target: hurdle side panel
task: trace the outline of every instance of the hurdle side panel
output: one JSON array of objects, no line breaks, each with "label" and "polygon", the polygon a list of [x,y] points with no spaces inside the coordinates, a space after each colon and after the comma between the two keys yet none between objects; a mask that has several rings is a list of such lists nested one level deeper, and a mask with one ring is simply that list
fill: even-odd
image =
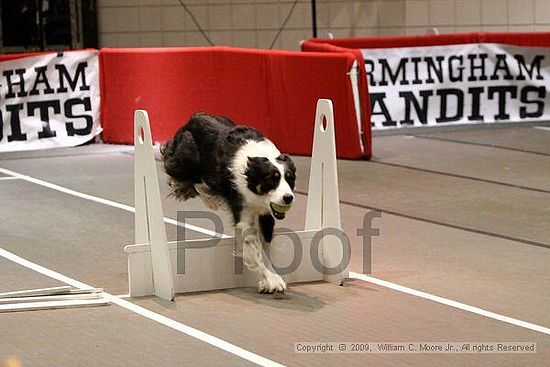
[{"label": "hurdle side panel", "polygon": [[[314,136],[307,204],[305,229],[309,230],[333,228],[341,231],[338,183],[335,134],[333,105],[331,100],[325,99],[320,99],[317,104],[314,131]],[[329,268],[338,268],[346,258],[344,252],[346,248],[338,238],[332,235],[322,238],[322,251],[323,265]],[[348,269],[346,265],[339,273],[331,275],[325,275],[325,280],[341,284],[348,275]]]},{"label": "hurdle side panel", "polygon": [[[162,207],[155,160],[154,155],[148,113],[143,110],[136,110],[134,116],[134,140],[135,154],[134,158],[135,194],[135,243],[148,243],[151,248],[151,265],[154,295],[167,300],[173,300],[174,294],[173,276],[171,270],[170,257],[167,247],[166,233],[164,225]],[[137,278],[143,282],[139,286],[145,293],[148,289],[147,279],[150,275],[144,273],[142,279]],[[143,271],[149,271],[148,267],[144,266]]]}]

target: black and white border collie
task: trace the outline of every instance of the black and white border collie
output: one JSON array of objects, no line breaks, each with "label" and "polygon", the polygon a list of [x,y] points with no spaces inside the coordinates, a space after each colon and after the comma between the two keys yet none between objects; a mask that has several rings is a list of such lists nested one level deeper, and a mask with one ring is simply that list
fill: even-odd
[{"label": "black and white border collie", "polygon": [[197,113],[161,149],[162,158],[172,192],[176,199],[185,200],[198,196],[212,210],[229,209],[233,216],[235,228],[241,230],[243,234],[242,254],[244,263],[249,270],[258,272],[260,276],[258,290],[265,293],[282,292],[286,290],[286,285],[282,278],[275,272],[268,258],[263,255],[263,243],[269,244],[272,240],[275,220],[284,218],[294,199],[293,191],[295,186],[296,170],[290,157],[280,152],[273,143],[258,131],[250,127],[239,126],[226,117]]}]

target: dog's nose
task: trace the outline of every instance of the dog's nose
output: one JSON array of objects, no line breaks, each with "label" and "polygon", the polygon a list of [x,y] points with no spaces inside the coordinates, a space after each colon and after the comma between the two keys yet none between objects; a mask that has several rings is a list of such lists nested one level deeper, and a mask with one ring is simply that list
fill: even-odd
[{"label": "dog's nose", "polygon": [[285,204],[289,204],[293,202],[294,196],[290,194],[285,194],[283,197],[283,201]]}]

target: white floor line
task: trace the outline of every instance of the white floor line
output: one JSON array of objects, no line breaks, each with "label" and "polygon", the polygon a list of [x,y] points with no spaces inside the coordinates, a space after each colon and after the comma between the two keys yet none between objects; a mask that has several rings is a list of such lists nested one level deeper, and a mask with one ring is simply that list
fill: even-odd
[{"label": "white floor line", "polygon": [[397,284],[366,275],[353,272],[349,272],[349,277],[371,283],[397,291],[432,301],[469,312],[507,323],[524,328],[550,335],[550,329],[542,326],[502,315],[473,306],[455,301],[428,293],[420,291]]},{"label": "white floor line", "polygon": [[[0,167],[0,173],[6,174],[16,179],[20,179],[70,195],[109,206],[131,212],[135,212],[135,208],[125,204],[83,193],[52,183],[25,175]],[[173,219],[164,217],[164,222],[174,225],[184,227],[187,229],[214,237],[229,238],[229,236],[197,226],[186,223],[179,222]]]},{"label": "white floor line", "polygon": [[[286,367],[278,363],[244,349],[228,342],[189,326],[176,321],[130,302],[107,293],[103,291],[102,296],[110,302],[149,319],[194,338],[256,364],[261,366],[270,367]],[[32,262],[10,252],[0,247],[0,256],[34,271],[77,288],[84,289],[89,289],[93,287]]]},{"label": "white floor line", "polygon": [[21,178],[18,177],[10,176],[8,177],[0,177],[0,181],[9,180],[17,180]]},{"label": "white floor line", "polygon": [[550,131],[550,126],[534,126],[533,128],[535,129],[547,131]]}]

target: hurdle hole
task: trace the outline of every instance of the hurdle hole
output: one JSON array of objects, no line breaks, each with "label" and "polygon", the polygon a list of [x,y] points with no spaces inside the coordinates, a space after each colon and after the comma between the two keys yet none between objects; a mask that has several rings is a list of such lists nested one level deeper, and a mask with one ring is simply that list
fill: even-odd
[{"label": "hurdle hole", "polygon": [[138,140],[140,144],[142,144],[144,143],[145,137],[145,131],[143,127],[141,126],[139,127]]},{"label": "hurdle hole", "polygon": [[322,115],[322,116],[319,127],[322,132],[326,132],[327,128],[327,119],[325,115]]}]

